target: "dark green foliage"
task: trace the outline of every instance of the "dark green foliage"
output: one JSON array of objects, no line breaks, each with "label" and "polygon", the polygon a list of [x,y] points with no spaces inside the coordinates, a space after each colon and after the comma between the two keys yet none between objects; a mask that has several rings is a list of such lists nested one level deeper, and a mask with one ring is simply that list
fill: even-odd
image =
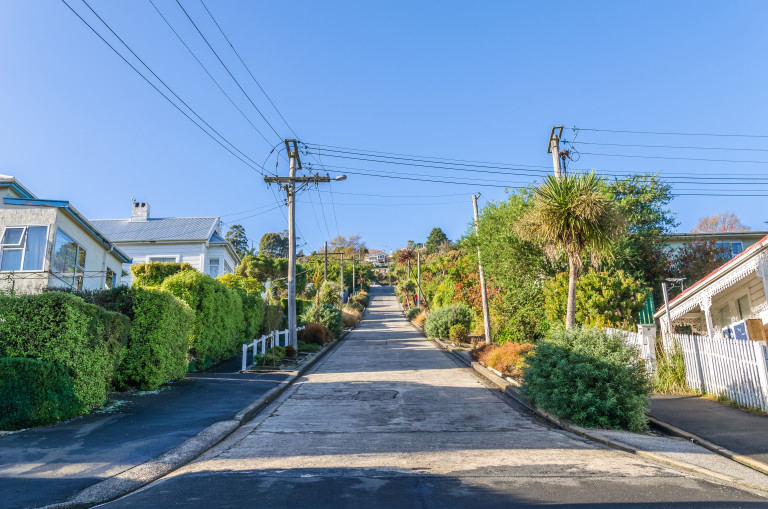
[{"label": "dark green foliage", "polygon": [[298,332],[298,340],[301,345],[303,343],[313,345],[322,346],[333,341],[333,337],[328,328],[321,324],[310,322],[306,324],[304,329]]},{"label": "dark green foliage", "polygon": [[431,230],[425,245],[428,254],[435,253],[439,251],[441,247],[446,245],[450,243],[450,241],[440,227],[436,227]]},{"label": "dark green foliage", "polygon": [[[313,304],[311,300],[300,299],[296,298],[296,311],[297,321],[301,317],[307,308]],[[289,299],[285,298],[281,300],[281,307],[283,315],[283,319],[281,322],[280,328],[285,330],[288,326],[288,319],[287,315],[288,309],[288,300]],[[304,323],[300,321],[299,326]]]},{"label": "dark green foliage", "polygon": [[280,364],[286,355],[286,348],[279,346],[275,346],[266,351],[264,355],[257,355],[255,360],[255,364],[261,366],[276,366]]},{"label": "dark green foliage", "polygon": [[650,384],[644,365],[635,349],[627,346],[621,337],[611,335],[600,329],[576,328],[568,330],[561,328],[553,329],[546,341],[540,342],[533,354],[527,358],[528,367],[524,373],[524,391],[533,403],[547,411],[585,427],[617,428],[635,431],[643,429],[647,423],[645,412],[649,400]]},{"label": "dark green foliage", "polygon": [[131,270],[133,277],[132,286],[155,287],[160,286],[166,278],[182,271],[196,271],[189,263],[155,262],[147,263],[132,265]]},{"label": "dark green foliage", "polygon": [[303,341],[298,341],[298,351],[306,353],[315,353],[319,352],[322,348],[322,346],[318,344],[311,343],[307,343]]},{"label": "dark green foliage", "polygon": [[471,327],[473,315],[471,309],[465,304],[460,303],[440,308],[430,313],[427,317],[425,323],[425,331],[428,338],[448,338],[452,326],[458,324],[462,324],[468,331]]},{"label": "dark green foliage", "polygon": [[367,291],[366,290],[362,290],[355,295],[353,297],[354,301],[358,303],[364,307],[368,307],[369,305],[369,295]]},{"label": "dark green foliage", "polygon": [[65,367],[59,364],[21,357],[0,357],[0,430],[11,430],[48,424],[73,417],[80,413],[81,405],[75,394],[74,381]]},{"label": "dark green foliage", "polygon": [[266,304],[262,296],[264,288],[256,279],[234,274],[225,274],[215,278],[227,287],[237,292],[241,299],[245,324],[244,337],[245,341],[258,337],[263,325],[266,311]]},{"label": "dark green foliage", "polygon": [[126,325],[124,321],[70,293],[53,291],[37,295],[0,296],[0,345],[5,355],[11,357],[26,357],[56,363],[65,368],[73,378],[74,393],[78,400],[80,413],[103,404],[114,373],[114,367],[122,353]]},{"label": "dark green foliage", "polygon": [[330,331],[334,338],[339,338],[342,331],[342,311],[333,306],[325,303],[321,303],[319,309],[313,304],[309,306],[301,317],[301,322],[306,323],[312,322],[322,324]]},{"label": "dark green foliage", "polygon": [[108,309],[118,311],[128,317],[131,322],[130,336],[126,352],[117,371],[116,378],[118,387],[122,389],[135,388],[142,390],[152,390],[169,381],[183,379],[187,368],[187,352],[195,314],[186,304],[169,293],[149,288],[136,287],[132,288],[120,287],[109,290],[84,294],[89,301]]},{"label": "dark green foliage", "polygon": [[272,258],[288,258],[289,242],[287,232],[283,232],[281,233],[267,233],[262,236],[259,245],[259,255],[263,255]]},{"label": "dark green foliage", "polygon": [[187,271],[170,276],[163,282],[161,289],[170,293],[187,303],[195,313],[193,330],[191,335],[189,352],[196,362],[198,369],[204,368],[206,363],[219,361],[235,353],[242,343],[245,326],[242,303],[240,296],[220,282],[196,271]]},{"label": "dark green foliage", "polygon": [[281,329],[284,318],[284,314],[282,309],[282,305],[277,303],[274,300],[266,305],[264,321],[260,333],[266,334],[272,331]]},{"label": "dark green foliage", "polygon": [[248,254],[248,240],[246,234],[245,229],[242,225],[236,224],[231,226],[225,235],[225,239],[230,242],[240,258],[242,258]]},{"label": "dark green foliage", "polygon": [[421,311],[421,308],[418,306],[412,307],[414,308],[409,309],[406,316],[409,321],[413,320]]},{"label": "dark green foliage", "polygon": [[468,330],[464,325],[460,324],[456,324],[451,326],[449,330],[449,338],[453,341],[459,343],[466,342],[468,334]]}]

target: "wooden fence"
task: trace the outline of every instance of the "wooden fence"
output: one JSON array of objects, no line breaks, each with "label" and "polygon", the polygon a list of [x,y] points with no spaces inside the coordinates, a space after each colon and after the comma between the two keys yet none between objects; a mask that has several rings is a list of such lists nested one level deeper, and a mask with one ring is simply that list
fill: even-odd
[{"label": "wooden fence", "polygon": [[637,348],[641,357],[644,361],[649,374],[653,375],[656,370],[656,353],[655,344],[656,326],[650,326],[640,325],[637,332],[633,332],[611,328],[604,329],[611,334],[618,335],[624,338],[626,343]]},{"label": "wooden fence", "polygon": [[[685,362],[687,383],[690,387],[703,393],[726,396],[742,405],[754,407],[768,412],[768,353],[765,342],[690,335],[673,334],[673,339],[682,352]],[[674,345],[665,344],[665,349],[669,354],[674,349]]]}]

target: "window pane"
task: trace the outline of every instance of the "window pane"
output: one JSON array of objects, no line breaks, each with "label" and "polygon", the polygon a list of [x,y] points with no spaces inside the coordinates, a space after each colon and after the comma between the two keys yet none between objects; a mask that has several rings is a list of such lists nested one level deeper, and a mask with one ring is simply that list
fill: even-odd
[{"label": "window pane", "polygon": [[53,260],[53,271],[61,273],[73,273],[75,269],[75,264],[77,253],[77,246],[71,238],[66,235],[63,231],[57,230],[54,255]]},{"label": "window pane", "polygon": [[210,258],[209,265],[209,274],[211,277],[215,277],[218,275],[219,269],[219,259],[217,258]]},{"label": "window pane", "polygon": [[105,287],[108,289],[114,288],[113,287],[115,283],[116,275],[112,269],[108,268],[107,268],[106,272]]},{"label": "window pane", "polygon": [[150,262],[169,263],[175,263],[177,258],[173,257],[150,257],[149,260]]},{"label": "window pane", "polygon": [[4,248],[2,252],[2,260],[0,263],[0,270],[5,271],[17,271],[21,269],[22,249],[12,249]]},{"label": "window pane", "polygon": [[743,244],[740,242],[735,242],[731,244],[732,253],[734,256],[740,254],[743,250]]},{"label": "window pane", "polygon": [[22,238],[24,230],[23,226],[18,228],[6,228],[5,232],[2,239],[2,244],[5,245],[17,246],[21,247]]},{"label": "window pane", "polygon": [[83,271],[85,267],[86,253],[84,249],[82,247],[78,246],[77,268],[77,272],[83,272]]},{"label": "window pane", "polygon": [[745,319],[751,315],[751,309],[750,309],[748,297],[745,295],[737,300],[737,305],[739,313],[739,319]]},{"label": "window pane", "polygon": [[23,270],[42,270],[47,242],[47,227],[43,226],[35,226],[27,228],[27,235],[23,266]]}]

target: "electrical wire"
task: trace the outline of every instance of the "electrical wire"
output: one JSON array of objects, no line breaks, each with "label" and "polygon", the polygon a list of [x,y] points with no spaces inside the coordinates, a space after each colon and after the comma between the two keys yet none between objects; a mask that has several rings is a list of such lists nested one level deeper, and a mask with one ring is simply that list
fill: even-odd
[{"label": "electrical wire", "polygon": [[768,161],[750,160],[713,159],[709,158],[697,158],[685,157],[663,156],[638,155],[630,154],[613,154],[584,152],[579,152],[583,155],[588,155],[608,157],[636,158],[651,159],[676,160],[712,162],[742,163],[757,164],[768,164]]},{"label": "electrical wire", "polygon": [[[244,164],[253,170],[263,175],[263,172],[258,168],[253,166],[228,147],[196,121],[185,111],[161,90],[135,66],[111,44],[89,23],[65,0],[61,0],[72,13],[78,18],[97,36],[118,56],[134,71],[165,99],[197,127],[223,148]],[[190,108],[193,114],[199,118],[201,117]],[[230,141],[226,141],[231,145]]]},{"label": "electrical wire", "polygon": [[768,135],[740,134],[718,133],[697,133],[675,132],[638,131],[632,130],[599,129],[595,128],[585,128],[573,126],[571,129],[575,132],[580,131],[605,132],[610,133],[642,134],[655,135],[688,136],[717,137],[730,137],[753,138],[768,138]]},{"label": "electrical wire", "polygon": [[564,140],[561,141],[571,144],[580,145],[615,146],[620,147],[656,148],[673,149],[707,150],[740,151],[768,152],[768,149],[748,148],[715,147],[693,146],[665,145],[632,144],[609,143],[574,141],[568,142]]},{"label": "electrical wire", "polygon": [[159,9],[154,2],[154,0],[148,0],[155,10],[178,39],[218,88],[243,117],[260,136],[270,145],[269,141],[266,137],[252,122],[213,76],[206,67],[200,60],[194,52],[186,43]]},{"label": "electrical wire", "polygon": [[176,0],[176,2],[202,38],[224,68],[241,91],[274,133],[279,139],[283,139],[259,108],[256,105],[249,95],[241,85],[223,61],[194,21],[183,6],[179,0]]}]

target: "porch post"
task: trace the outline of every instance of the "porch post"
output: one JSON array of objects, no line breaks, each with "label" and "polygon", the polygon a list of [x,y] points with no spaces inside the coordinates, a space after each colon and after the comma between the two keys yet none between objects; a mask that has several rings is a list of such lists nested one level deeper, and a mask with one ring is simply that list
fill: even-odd
[{"label": "porch post", "polygon": [[707,329],[707,333],[708,337],[712,338],[715,336],[714,332],[714,326],[712,321],[711,312],[711,308],[712,302],[711,295],[706,294],[701,297],[700,308],[704,310]]}]

